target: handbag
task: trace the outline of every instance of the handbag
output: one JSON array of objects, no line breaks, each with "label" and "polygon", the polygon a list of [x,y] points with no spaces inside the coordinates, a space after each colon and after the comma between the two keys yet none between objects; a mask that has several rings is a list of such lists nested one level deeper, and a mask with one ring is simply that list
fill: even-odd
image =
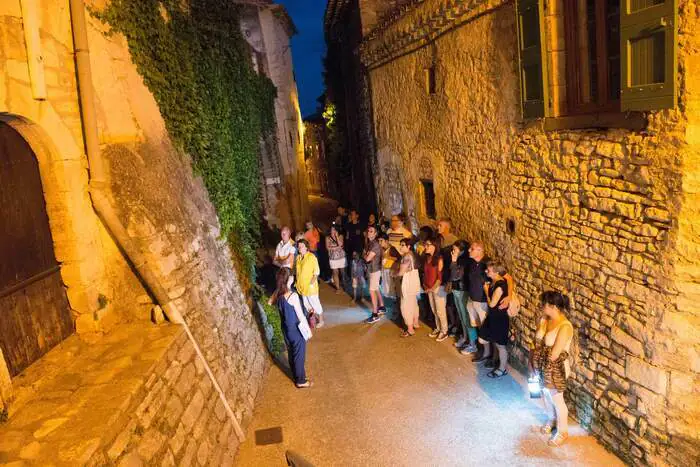
[{"label": "handbag", "polygon": [[315,329],[317,325],[318,321],[318,318],[316,314],[312,309],[308,314],[308,324],[310,329]]}]

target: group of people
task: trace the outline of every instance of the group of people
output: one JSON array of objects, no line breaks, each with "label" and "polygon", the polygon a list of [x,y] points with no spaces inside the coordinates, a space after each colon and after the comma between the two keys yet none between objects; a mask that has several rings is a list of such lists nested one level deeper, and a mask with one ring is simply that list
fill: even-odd
[{"label": "group of people", "polygon": [[[511,332],[511,319],[518,314],[519,304],[513,279],[501,262],[487,259],[483,242],[460,240],[452,232],[452,221],[447,218],[440,219],[435,226],[422,226],[417,237],[406,227],[404,214],[392,215],[390,222],[383,222],[372,214],[363,225],[356,210],[345,211],[342,206],[324,239],[330,279],[339,295],[352,285],[352,300],[361,302],[367,286],[371,304],[371,314],[365,323],[377,323],[387,311],[386,303],[390,303],[397,321],[402,321],[401,338],[414,337],[421,324],[421,309],[431,310],[422,320],[434,324],[428,336],[441,343],[453,335],[456,349],[463,355],[472,355],[472,361],[488,368],[488,378],[500,378],[508,374],[508,345],[514,338]],[[304,371],[305,342],[311,337],[311,328],[324,326],[323,309],[319,297],[319,279],[321,275],[318,253],[323,236],[318,228],[309,221],[305,231],[292,240],[290,228],[282,229],[274,260],[279,269],[272,300],[279,308],[288,345],[290,364],[298,388],[310,387]],[[544,319],[539,323],[537,336],[538,348],[533,349],[531,371],[542,377],[546,404],[552,418],[541,430],[551,435],[550,444],[559,445],[568,437],[566,408],[563,397],[573,328],[565,316],[569,306],[568,297],[550,290],[541,296]]]}]

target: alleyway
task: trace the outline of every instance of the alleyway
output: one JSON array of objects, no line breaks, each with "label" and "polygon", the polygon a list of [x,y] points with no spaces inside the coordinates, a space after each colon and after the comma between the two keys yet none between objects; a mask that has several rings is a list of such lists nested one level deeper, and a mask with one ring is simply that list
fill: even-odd
[{"label": "alleyway", "polygon": [[[284,453],[288,448],[296,451],[315,466],[346,465],[398,466],[491,465],[533,466],[538,465],[615,466],[623,464],[577,426],[573,428],[569,445],[553,450],[546,446],[545,438],[531,431],[531,427],[543,421],[543,413],[538,404],[527,398],[520,375],[492,381],[466,357],[460,356],[449,340],[439,344],[428,338],[425,325],[415,338],[399,339],[399,328],[387,319],[371,327],[360,322],[369,315],[359,307],[348,307],[348,297],[335,295],[329,286],[323,285],[321,296],[327,312],[327,326],[316,333],[308,348],[307,369],[315,386],[308,390],[297,390],[278,367],[273,367],[256,405],[255,414],[237,458],[237,464],[243,467],[284,465]],[[255,431],[281,426],[283,443],[256,447]]]}]

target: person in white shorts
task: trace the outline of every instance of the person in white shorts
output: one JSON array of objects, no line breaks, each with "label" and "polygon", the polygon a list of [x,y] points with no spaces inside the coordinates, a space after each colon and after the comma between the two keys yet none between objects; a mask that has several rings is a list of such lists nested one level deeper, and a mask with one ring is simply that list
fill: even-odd
[{"label": "person in white shorts", "polygon": [[290,288],[294,280],[294,264],[296,252],[295,244],[291,237],[291,229],[285,225],[281,231],[281,240],[278,244],[275,251],[275,257],[273,263],[280,268],[288,268],[292,272],[289,277],[287,286]]},{"label": "person in white shorts", "polygon": [[382,250],[377,238],[377,232],[376,227],[370,226],[367,230],[367,235],[368,243],[362,256],[367,264],[367,268],[369,275],[369,291],[372,304],[372,316],[368,318],[367,323],[374,323],[379,321],[379,315],[385,313],[385,308],[382,296],[380,290],[380,286],[382,270]]}]

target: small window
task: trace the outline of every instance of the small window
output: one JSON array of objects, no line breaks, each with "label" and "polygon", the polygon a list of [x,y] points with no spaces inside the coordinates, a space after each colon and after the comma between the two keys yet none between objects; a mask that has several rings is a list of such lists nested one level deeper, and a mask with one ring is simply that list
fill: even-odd
[{"label": "small window", "polygon": [[423,192],[423,196],[425,213],[429,219],[436,219],[435,194],[434,189],[434,185],[432,180],[423,180],[421,181]]},{"label": "small window", "polygon": [[436,92],[436,71],[434,65],[426,69],[426,90],[429,95],[434,95]]}]

